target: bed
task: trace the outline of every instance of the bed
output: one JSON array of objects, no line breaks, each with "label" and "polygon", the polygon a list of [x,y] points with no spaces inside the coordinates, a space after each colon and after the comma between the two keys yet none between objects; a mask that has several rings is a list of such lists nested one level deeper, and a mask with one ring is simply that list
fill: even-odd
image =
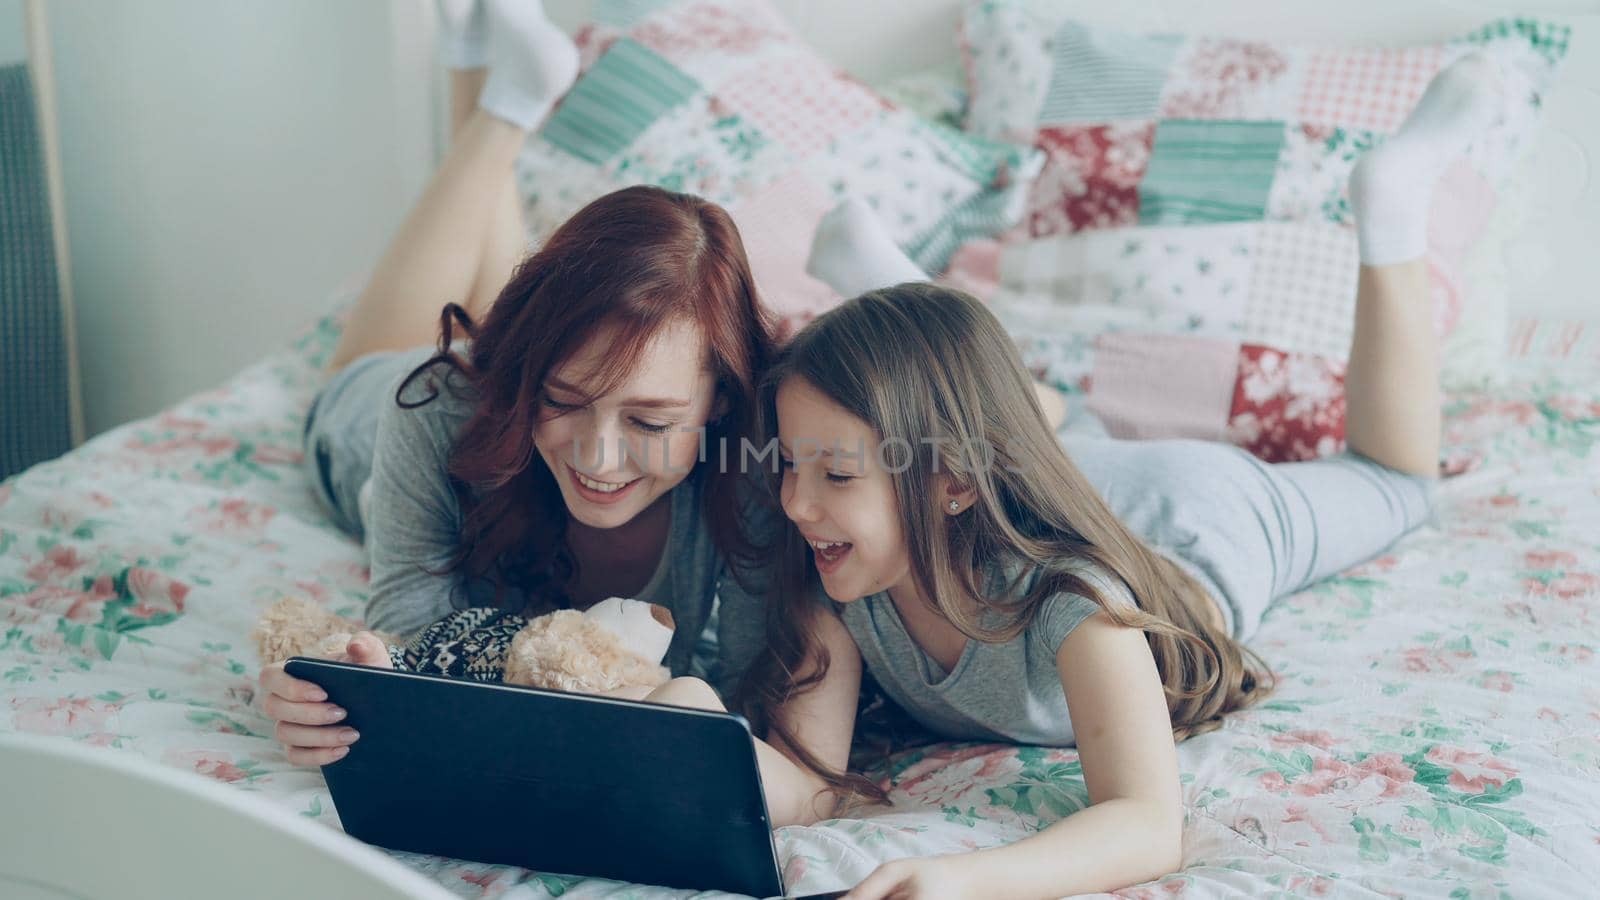
[{"label": "bed", "polygon": [[[1447,412],[1450,453],[1467,471],[1444,483],[1436,519],[1382,557],[1275,606],[1253,644],[1284,679],[1274,698],[1179,748],[1188,819],[1183,870],[1124,896],[1298,895],[1573,896],[1587,893],[1600,867],[1600,565],[1600,331],[1582,323],[1526,321],[1511,329],[1519,360],[1503,387],[1451,394]],[[260,609],[282,595],[300,595],[347,614],[359,614],[366,591],[362,551],[319,510],[298,466],[301,417],[339,329],[331,315],[282,351],[157,416],[125,425],[0,486],[0,730],[59,736],[148,758],[259,794],[310,819],[339,824],[320,774],[288,765],[254,702],[257,662],[244,637]],[[897,804],[891,813],[779,830],[778,842],[789,884],[800,892],[835,888],[900,855],[952,852],[1013,841],[1083,806],[1086,795],[1074,752],[993,745],[939,744],[900,754],[881,767]],[[404,854],[403,860],[463,896],[672,896],[667,891]]]},{"label": "bed", "polygon": [[[1275,605],[1251,644],[1282,677],[1275,696],[1178,748],[1187,814],[1183,870],[1117,893],[1124,896],[1584,896],[1600,876],[1600,431],[1600,324],[1540,314],[1515,320],[1497,337],[1507,358],[1504,377],[1452,390],[1446,408],[1447,454],[1457,474],[1443,483],[1435,518],[1381,557]],[[107,748],[220,782],[326,826],[329,842],[345,839],[320,773],[288,765],[255,702],[258,662],[246,636],[258,613],[283,595],[304,596],[342,615],[360,615],[368,585],[362,550],[320,510],[299,466],[302,419],[339,332],[344,297],[333,297],[325,316],[284,349],[158,415],[107,432],[67,455],[0,484],[0,729]],[[845,887],[888,859],[975,849],[1014,841],[1082,807],[1087,797],[1074,751],[944,742],[902,752],[876,767],[895,801],[891,812],[779,830],[776,842],[793,893]],[[685,893],[409,854],[394,856],[460,897],[669,897]],[[1509,280],[1514,308],[1579,310],[1594,302],[1573,235],[1592,228],[1592,209],[1575,205],[1538,221],[1548,252]],[[1600,144],[1590,130],[1555,146],[1554,162],[1587,161],[1583,148]],[[893,23],[871,21],[862,34],[881,33]],[[172,847],[173,860],[204,848]],[[1176,18],[1186,6],[1155,4]]]}]

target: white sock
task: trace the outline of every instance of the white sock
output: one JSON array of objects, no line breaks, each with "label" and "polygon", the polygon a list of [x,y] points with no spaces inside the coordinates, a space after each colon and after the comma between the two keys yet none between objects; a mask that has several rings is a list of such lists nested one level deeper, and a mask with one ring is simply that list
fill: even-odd
[{"label": "white sock", "polygon": [[436,0],[438,15],[438,43],[440,56],[445,67],[451,69],[472,69],[487,66],[487,24],[482,0]]},{"label": "white sock", "polygon": [[555,103],[572,84],[578,71],[579,53],[571,39],[546,17],[540,0],[484,0],[487,25],[487,52],[490,71],[479,99],[480,109],[530,132],[539,126]]},{"label": "white sock", "polygon": [[806,266],[807,273],[827,284],[844,297],[852,297],[868,291],[909,281],[925,281],[929,278],[895,243],[869,205],[860,199],[848,199],[824,215],[815,232]]},{"label": "white sock", "polygon": [[1349,194],[1355,216],[1361,263],[1368,265],[1386,265],[1422,258],[1427,250],[1428,215],[1435,185],[1448,167],[1491,122],[1502,101],[1503,81],[1496,63],[1483,53],[1470,53],[1436,75],[1400,129],[1358,161],[1350,177]]}]

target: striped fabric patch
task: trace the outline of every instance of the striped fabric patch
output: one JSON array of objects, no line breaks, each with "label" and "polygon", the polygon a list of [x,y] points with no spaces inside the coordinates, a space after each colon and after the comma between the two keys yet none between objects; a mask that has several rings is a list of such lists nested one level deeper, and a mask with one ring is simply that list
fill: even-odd
[{"label": "striped fabric patch", "polygon": [[[1008,160],[1012,188],[999,190],[987,189],[974,192],[919,234],[905,249],[908,256],[926,273],[943,273],[957,249],[967,241],[991,237],[1016,223],[1025,211],[1026,194],[1017,187],[1030,183],[1038,174],[1044,158],[1041,154],[1030,152],[1025,154],[1013,153]],[[925,128],[930,132],[938,129]]]},{"label": "striped fabric patch", "polygon": [[941,160],[961,172],[977,184],[987,188],[996,186],[1004,178],[1016,177],[1016,169],[1023,165],[1028,152],[1020,149],[1016,145],[989,140],[934,121],[918,120],[916,126],[917,135],[926,139],[935,149]]},{"label": "striped fabric patch", "polygon": [[604,163],[626,148],[665,112],[685,102],[701,90],[698,82],[649,49],[629,38],[621,38],[573,85],[541,133],[545,139],[566,152],[596,164]]},{"label": "striped fabric patch", "polygon": [[1149,166],[1139,188],[1139,225],[1173,225],[1261,220],[1264,215],[1286,129],[1283,122],[1169,120],[1158,122]]},{"label": "striped fabric patch", "polygon": [[1054,38],[1051,80],[1038,117],[1041,125],[1124,119],[1155,118],[1159,110],[1161,93],[1169,68],[1183,40],[1178,34],[1145,36],[1065,22]]}]

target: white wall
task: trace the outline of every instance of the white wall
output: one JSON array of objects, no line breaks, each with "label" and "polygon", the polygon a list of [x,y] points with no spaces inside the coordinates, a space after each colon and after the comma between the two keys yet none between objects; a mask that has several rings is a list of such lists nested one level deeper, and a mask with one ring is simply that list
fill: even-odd
[{"label": "white wall", "polygon": [[325,309],[333,289],[371,265],[433,165],[432,114],[423,4],[380,0],[140,0],[48,4],[57,83],[62,162],[87,428],[91,434],[154,411],[214,383],[278,346]]},{"label": "white wall", "polygon": [[22,0],[0,0],[0,65],[13,64],[27,59]]}]

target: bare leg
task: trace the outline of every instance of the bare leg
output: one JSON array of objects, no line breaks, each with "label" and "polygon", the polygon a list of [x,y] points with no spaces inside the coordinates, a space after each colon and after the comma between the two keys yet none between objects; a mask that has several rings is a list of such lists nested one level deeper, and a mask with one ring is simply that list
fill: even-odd
[{"label": "bare leg", "polygon": [[1437,474],[1440,439],[1440,393],[1438,383],[1439,358],[1425,264],[1418,260],[1381,266],[1361,266],[1353,336],[1346,381],[1346,438],[1350,448],[1379,463],[1407,473],[1431,477]]},{"label": "bare leg", "polygon": [[[480,314],[505,281],[520,254],[522,229],[512,176],[512,165],[527,135],[521,129],[476,109],[464,117],[451,150],[386,251],[357,303],[328,368],[335,371],[365,353],[426,345],[436,340],[440,310],[449,302],[464,303],[473,314]],[[493,287],[479,286],[480,279],[494,279]]]},{"label": "bare leg", "polygon": [[[483,56],[490,68],[451,70],[453,146],[389,246],[358,301],[328,368],[334,371],[365,353],[426,345],[436,340],[441,309],[449,302],[462,303],[475,318],[480,318],[524,253],[523,227],[513,179],[513,164],[529,132],[541,125],[554,103],[576,77],[579,53],[569,38],[548,20],[538,0],[488,0],[483,4],[442,4],[442,11],[468,24],[481,13],[486,43]],[[472,51],[469,40],[454,49]]]},{"label": "bare leg", "polygon": [[1437,476],[1440,430],[1439,352],[1426,269],[1427,221],[1432,195],[1443,172],[1489,124],[1502,97],[1503,85],[1498,65],[1485,54],[1469,53],[1434,77],[1402,127],[1382,145],[1364,155],[1352,172],[1349,188],[1362,260],[1352,343],[1346,382],[1348,444],[1353,450],[1392,469],[1427,477]]},{"label": "bare leg", "polygon": [[459,133],[477,106],[477,102],[489,73],[485,67],[472,69],[449,69],[449,80],[450,132],[453,140]]}]

